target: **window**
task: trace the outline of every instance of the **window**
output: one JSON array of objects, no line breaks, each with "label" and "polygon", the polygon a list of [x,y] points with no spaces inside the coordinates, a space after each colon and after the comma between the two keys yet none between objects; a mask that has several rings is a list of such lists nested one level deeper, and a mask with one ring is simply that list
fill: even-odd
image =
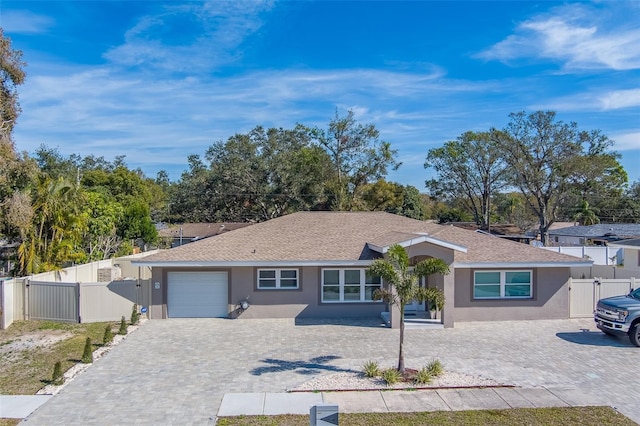
[{"label": "window", "polygon": [[522,298],[532,298],[532,271],[474,271],[474,299]]},{"label": "window", "polygon": [[372,276],[367,276],[365,269],[322,269],[322,302],[373,302],[373,294],[375,290],[381,288],[381,281],[380,277]]},{"label": "window", "polygon": [[298,269],[260,269],[258,272],[258,289],[298,289]]}]

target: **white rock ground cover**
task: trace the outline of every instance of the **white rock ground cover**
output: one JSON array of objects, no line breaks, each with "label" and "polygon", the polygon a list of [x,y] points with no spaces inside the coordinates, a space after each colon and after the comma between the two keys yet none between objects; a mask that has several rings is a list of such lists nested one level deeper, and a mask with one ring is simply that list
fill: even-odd
[{"label": "white rock ground cover", "polygon": [[292,391],[319,391],[342,390],[415,389],[448,388],[463,387],[472,387],[505,386],[505,385],[489,378],[476,376],[445,370],[441,375],[434,377],[430,383],[426,384],[416,384],[413,382],[399,382],[392,385],[387,385],[385,381],[379,377],[373,378],[368,378],[361,372],[344,372],[322,376],[311,380],[291,390]]}]

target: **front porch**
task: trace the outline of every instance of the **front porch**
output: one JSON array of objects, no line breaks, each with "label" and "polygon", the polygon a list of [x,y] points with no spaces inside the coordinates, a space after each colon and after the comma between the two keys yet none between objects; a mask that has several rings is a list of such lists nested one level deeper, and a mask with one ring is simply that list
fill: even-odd
[{"label": "front porch", "polygon": [[[443,329],[444,325],[441,318],[434,319],[430,317],[430,313],[423,311],[411,311],[404,314],[405,329]],[[391,320],[389,311],[381,312],[381,317],[387,327],[391,327]]]}]

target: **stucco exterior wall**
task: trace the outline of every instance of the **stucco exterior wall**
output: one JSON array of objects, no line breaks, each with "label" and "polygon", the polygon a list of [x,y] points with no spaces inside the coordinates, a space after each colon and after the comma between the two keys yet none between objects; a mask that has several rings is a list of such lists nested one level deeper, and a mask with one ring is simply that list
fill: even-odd
[{"label": "stucco exterior wall", "polygon": [[569,318],[569,305],[568,282],[570,275],[570,268],[535,268],[533,272],[533,299],[509,299],[473,300],[473,271],[482,269],[456,269],[454,312],[455,321],[485,321],[552,319],[562,319]]},{"label": "stucco exterior wall", "polygon": [[233,268],[231,288],[231,299],[234,304],[242,300],[249,300],[250,307],[239,315],[240,318],[319,318],[342,317],[364,317],[377,316],[386,309],[384,304],[379,302],[369,303],[358,302],[354,303],[321,303],[321,267],[308,267],[292,268],[299,270],[299,288],[294,290],[270,289],[257,289],[257,268],[249,267]]},{"label": "stucco exterior wall", "polygon": [[[321,303],[321,267],[310,267],[290,268],[299,270],[299,288],[290,290],[278,289],[257,289],[257,267],[236,267],[227,269],[196,269],[200,271],[227,271],[229,278],[229,316],[233,318],[319,318],[342,317],[376,317],[386,310],[386,304],[379,302],[368,303],[364,302],[346,303]],[[154,319],[167,318],[167,272],[174,271],[187,271],[195,269],[153,267],[151,293],[150,318]],[[251,306],[246,310],[240,313],[236,308],[242,300],[247,300]]]}]

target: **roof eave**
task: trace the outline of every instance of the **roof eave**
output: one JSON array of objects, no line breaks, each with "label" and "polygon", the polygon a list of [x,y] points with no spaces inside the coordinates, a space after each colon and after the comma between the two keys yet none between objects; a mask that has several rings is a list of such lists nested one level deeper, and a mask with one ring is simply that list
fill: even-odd
[{"label": "roof eave", "polygon": [[393,245],[399,245],[404,248],[408,247],[425,242],[433,244],[442,247],[448,248],[460,252],[467,253],[467,247],[455,244],[439,239],[426,235],[418,235],[417,237],[395,243],[391,245],[381,246],[376,245],[371,243],[367,243],[367,247],[372,250],[383,254],[388,252],[389,248]]},{"label": "roof eave", "polygon": [[564,262],[454,262],[453,267],[456,268],[544,268],[567,267],[584,267],[593,265],[593,261],[578,261],[576,262],[566,261]]},{"label": "roof eave", "polygon": [[313,260],[303,261],[299,260],[285,261],[266,261],[262,260],[250,261],[152,261],[141,261],[132,262],[132,265],[138,266],[159,267],[267,267],[320,266],[345,266],[343,267],[356,266],[360,267],[372,265],[373,260]]}]

